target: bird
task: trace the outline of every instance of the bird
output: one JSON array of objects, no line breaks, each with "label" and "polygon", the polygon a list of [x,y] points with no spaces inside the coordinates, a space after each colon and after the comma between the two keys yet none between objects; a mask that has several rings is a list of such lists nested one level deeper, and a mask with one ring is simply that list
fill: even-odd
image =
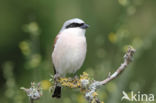
[{"label": "bird", "polygon": [[[65,22],[62,27],[55,39],[54,41],[54,45],[52,55],[52,61],[54,69],[54,80],[60,77],[64,77],[67,75],[65,74],[70,74],[74,73],[80,69],[83,64],[84,61],[86,57],[87,46],[85,32],[86,34],[86,29],[90,26],[87,24],[82,20],[78,18],[74,18],[66,21]],[[55,84],[54,91],[52,97],[56,98],[60,98],[61,96],[61,88],[60,84],[56,83]]]}]

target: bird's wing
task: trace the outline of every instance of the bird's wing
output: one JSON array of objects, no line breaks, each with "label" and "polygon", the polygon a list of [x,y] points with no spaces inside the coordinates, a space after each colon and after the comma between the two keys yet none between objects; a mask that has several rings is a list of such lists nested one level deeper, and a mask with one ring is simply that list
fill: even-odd
[{"label": "bird's wing", "polygon": [[54,40],[53,49],[55,48],[55,45],[59,37],[59,33],[55,38]]},{"label": "bird's wing", "polygon": [[[54,51],[55,46],[60,34],[59,34],[55,37],[54,41],[53,48]],[[53,63],[54,74],[56,74],[56,72],[54,64]],[[52,60],[52,62],[53,62],[53,61]]]}]

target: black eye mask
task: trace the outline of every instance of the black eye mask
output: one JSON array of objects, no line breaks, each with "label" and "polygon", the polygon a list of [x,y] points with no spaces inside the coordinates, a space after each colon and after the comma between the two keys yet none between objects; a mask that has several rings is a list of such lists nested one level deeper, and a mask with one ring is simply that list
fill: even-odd
[{"label": "black eye mask", "polygon": [[68,25],[65,27],[68,28],[80,27],[85,24],[83,23],[72,23]]}]

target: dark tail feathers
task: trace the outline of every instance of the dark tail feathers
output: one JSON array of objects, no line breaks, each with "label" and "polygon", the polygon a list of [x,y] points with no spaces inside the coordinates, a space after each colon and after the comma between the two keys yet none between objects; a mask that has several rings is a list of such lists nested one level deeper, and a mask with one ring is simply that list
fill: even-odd
[{"label": "dark tail feathers", "polygon": [[61,98],[61,87],[60,86],[56,86],[54,92],[52,96],[54,98]]}]

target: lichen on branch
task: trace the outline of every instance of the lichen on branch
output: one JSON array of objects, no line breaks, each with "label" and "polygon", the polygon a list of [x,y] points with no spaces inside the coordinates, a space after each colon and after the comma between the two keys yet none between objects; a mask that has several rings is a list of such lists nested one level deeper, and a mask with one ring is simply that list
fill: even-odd
[{"label": "lichen on branch", "polygon": [[34,99],[35,100],[41,99],[40,98],[42,95],[42,89],[40,85],[40,83],[35,84],[37,83],[33,82],[31,82],[31,84],[30,88],[26,88],[22,87],[20,89],[24,90],[29,98],[30,98],[30,102],[33,103]]}]

